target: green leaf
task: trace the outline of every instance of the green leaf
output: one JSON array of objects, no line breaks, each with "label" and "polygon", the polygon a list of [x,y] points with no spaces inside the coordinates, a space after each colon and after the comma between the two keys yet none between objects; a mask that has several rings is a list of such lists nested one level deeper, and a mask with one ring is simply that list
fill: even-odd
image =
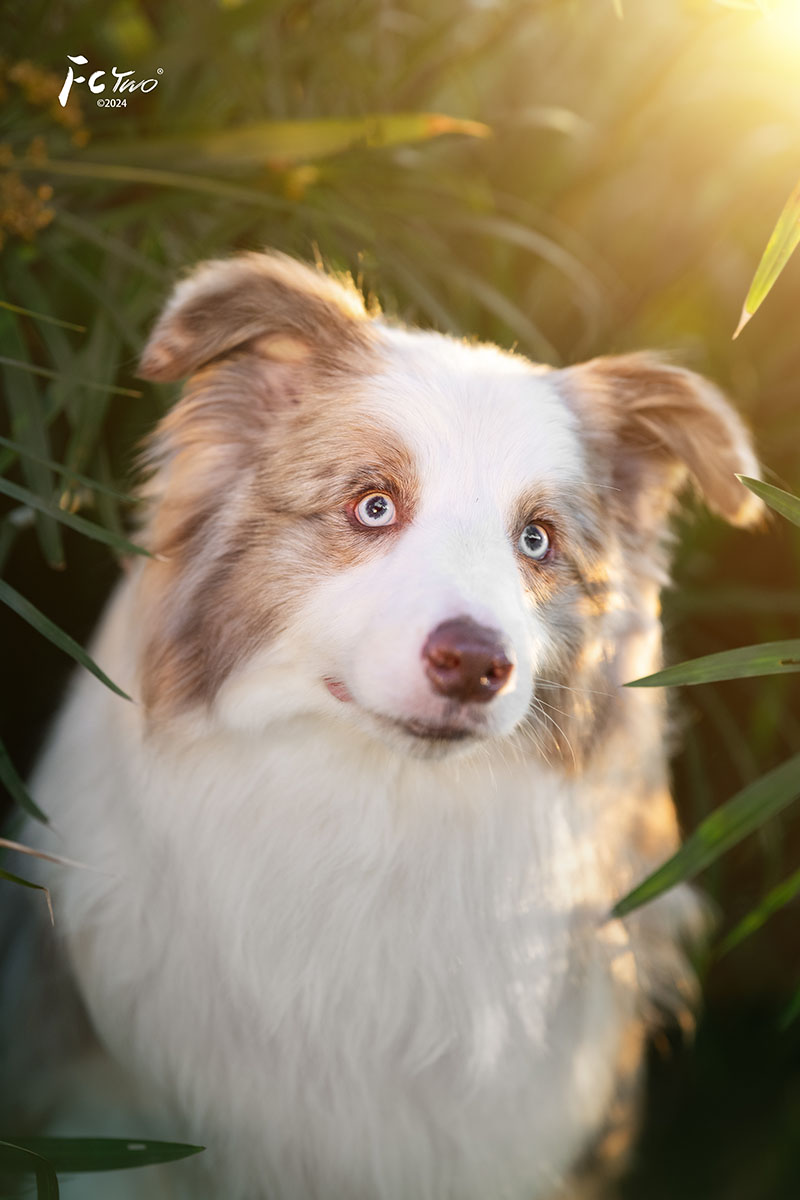
[{"label": "green leaf", "polygon": [[800,671],[800,638],[790,640],[746,646],[709,655],[675,665],[646,677],[628,682],[625,687],[653,687],[701,684],[716,681],[787,673]]},{"label": "green leaf", "polygon": [[59,1188],[56,1173],[51,1163],[34,1151],[22,1145],[0,1140],[0,1170],[16,1173],[32,1174],[36,1177],[37,1200],[58,1200]]},{"label": "green leaf", "polygon": [[150,552],[112,531],[106,528],[61,508],[55,503],[45,500],[10,480],[0,477],[0,493],[47,515],[92,539],[107,545],[122,553],[134,554],[151,557]]},{"label": "green leaf", "polygon": [[0,299],[0,307],[4,308],[12,312],[22,315],[28,316],[42,322],[83,333],[86,332],[86,327],[22,307]]},{"label": "green leaf", "polygon": [[612,916],[621,917],[655,898],[678,884],[694,877],[727,851],[792,802],[800,793],[800,753],[746,787],[702,822],[677,853],[617,903],[612,911]]},{"label": "green leaf", "polygon": [[228,130],[189,137],[171,137],[107,143],[90,147],[83,153],[81,161],[151,167],[156,166],[218,170],[283,166],[338,154],[355,146],[380,147],[419,142],[445,134],[459,134],[486,138],[491,131],[484,123],[432,113],[392,113],[343,118],[331,117],[308,120],[262,121]]},{"label": "green leaf", "polygon": [[771,916],[795,899],[800,892],[800,868],[794,874],[771,889],[758,905],[743,917],[721,942],[716,952],[716,957],[721,957],[761,928]]},{"label": "green leaf", "polygon": [[92,1173],[119,1170],[178,1161],[202,1152],[204,1147],[189,1144],[135,1139],[35,1137],[18,1140],[17,1145],[48,1160],[59,1173]]},{"label": "green leaf", "polygon": [[736,477],[750,490],[759,497],[770,507],[796,525],[800,526],[800,499],[790,493],[759,480],[740,475]]},{"label": "green leaf", "polygon": [[33,882],[6,870],[0,868],[0,879],[35,890],[41,891],[44,895],[46,901],[51,922],[51,924],[55,924],[55,921],[51,898],[49,890],[46,886]]},{"label": "green leaf", "polygon": [[127,700],[132,698],[111,681],[80,645],[23,597],[4,580],[0,579],[0,603],[4,603],[26,621],[42,635],[88,670],[111,690]]},{"label": "green leaf", "polygon": [[0,740],[0,780],[3,784],[16,804],[34,818],[44,823],[48,823],[50,818],[38,807],[29,795],[22,780],[18,774],[4,744]]},{"label": "green leaf", "polygon": [[795,187],[785,205],[773,230],[756,271],[744,303],[738,326],[732,336],[736,338],[757,310],[776,282],[800,240],[800,182]]}]

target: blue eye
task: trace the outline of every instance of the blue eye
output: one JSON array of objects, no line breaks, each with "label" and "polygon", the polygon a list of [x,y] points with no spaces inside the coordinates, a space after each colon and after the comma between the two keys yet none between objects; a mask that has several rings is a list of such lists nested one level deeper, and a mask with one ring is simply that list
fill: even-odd
[{"label": "blue eye", "polygon": [[391,497],[383,493],[376,492],[363,497],[355,508],[355,515],[360,524],[369,527],[383,527],[393,525],[396,520],[396,509]]},{"label": "blue eye", "polygon": [[526,526],[521,533],[518,545],[520,552],[530,559],[541,562],[549,556],[552,546],[551,537],[546,527],[538,523],[531,523]]}]

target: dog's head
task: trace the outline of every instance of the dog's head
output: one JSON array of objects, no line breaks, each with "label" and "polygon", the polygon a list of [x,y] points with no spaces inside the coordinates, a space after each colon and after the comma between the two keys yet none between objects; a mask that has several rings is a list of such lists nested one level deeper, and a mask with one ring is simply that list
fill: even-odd
[{"label": "dog's head", "polygon": [[595,738],[619,684],[657,664],[657,591],[664,579],[664,538],[673,499],[689,475],[712,508],[737,525],[755,521],[760,505],[734,477],[757,469],[747,434],[725,399],[705,380],[649,355],[632,354],[555,372],[489,347],[389,326],[367,311],[355,289],[281,255],[256,254],[205,264],[176,288],[145,349],[140,374],[154,380],[189,379],[182,398],[160,425],[153,440],[149,546],[159,558],[145,564],[142,583],[142,693],[154,717],[204,705],[225,721],[256,729],[279,717],[315,713],[350,722],[413,753],[435,753],[525,728],[544,753],[575,755]]}]

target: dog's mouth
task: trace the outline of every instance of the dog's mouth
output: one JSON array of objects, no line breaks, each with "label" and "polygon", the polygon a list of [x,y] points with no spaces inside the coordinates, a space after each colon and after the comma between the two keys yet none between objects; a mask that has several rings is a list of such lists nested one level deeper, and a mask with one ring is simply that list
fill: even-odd
[{"label": "dog's mouth", "polygon": [[463,741],[478,736],[478,731],[468,728],[450,725],[435,725],[416,720],[403,721],[399,720],[391,722],[395,727],[417,738],[431,742],[441,741],[448,742]]},{"label": "dog's mouth", "polygon": [[[439,723],[412,718],[394,718],[382,713],[370,712],[370,716],[389,732],[406,734],[418,741],[427,744],[464,742],[485,736],[486,732],[482,724],[479,726],[447,720]],[[354,703],[354,699],[346,685],[340,680],[326,677],[323,681],[331,695],[342,703]]]},{"label": "dog's mouth", "polygon": [[353,698],[346,686],[342,681],[329,677],[325,677],[323,681],[328,690],[334,698],[342,702],[347,703],[352,702]]}]

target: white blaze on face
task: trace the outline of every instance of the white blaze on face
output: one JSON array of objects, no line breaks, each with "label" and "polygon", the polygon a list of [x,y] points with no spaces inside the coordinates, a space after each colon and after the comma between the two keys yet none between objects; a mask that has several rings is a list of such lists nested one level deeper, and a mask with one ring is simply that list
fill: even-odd
[{"label": "white blaze on face", "polygon": [[566,495],[583,477],[583,455],[573,416],[543,371],[489,347],[473,347],[435,335],[387,330],[387,369],[367,384],[367,406],[372,419],[382,424],[409,449],[420,487],[412,522],[383,542],[385,549],[370,560],[330,578],[315,593],[305,614],[304,629],[319,629],[318,660],[329,663],[328,674],[343,681],[358,707],[399,721],[441,722],[453,704],[436,692],[426,674],[421,648],[440,623],[464,616],[496,632],[516,668],[508,682],[489,703],[471,706],[489,732],[507,733],[524,717],[530,703],[533,676],[546,651],[546,629],[524,584],[517,545],[520,530],[511,527],[522,496],[539,487]]}]

